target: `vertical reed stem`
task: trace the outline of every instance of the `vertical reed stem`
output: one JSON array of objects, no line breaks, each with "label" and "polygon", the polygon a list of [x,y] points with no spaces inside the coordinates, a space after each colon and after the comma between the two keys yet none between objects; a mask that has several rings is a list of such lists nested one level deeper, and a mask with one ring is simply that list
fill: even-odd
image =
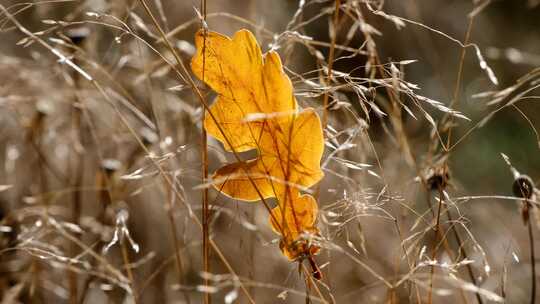
[{"label": "vertical reed stem", "polygon": [[[83,135],[82,129],[82,110],[80,107],[77,92],[80,86],[80,74],[74,71],[73,70],[72,75],[74,83],[74,98],[72,108],[72,142],[71,173],[73,180],[72,184],[69,186],[73,187],[73,192],[72,197],[73,203],[71,213],[71,222],[78,226],[81,213],[82,192],[80,190],[83,184],[84,160],[84,151],[81,151],[81,143]],[[70,297],[70,304],[78,304],[78,282],[77,273],[68,269]],[[70,256],[76,256],[77,247],[75,244],[70,244]],[[73,57],[73,62],[78,65],[78,61],[76,56]]]},{"label": "vertical reed stem", "polygon": [[[202,211],[203,245],[202,251],[203,257],[203,269],[205,273],[210,273],[209,256],[209,211],[208,192],[208,188],[202,188]],[[207,133],[204,127],[204,123],[206,115],[206,110],[202,109],[201,126],[202,132],[201,136],[202,140],[201,144],[202,174],[202,184],[206,183],[208,176],[208,166]],[[205,33],[205,37],[203,41],[203,65],[202,80],[205,81],[205,70],[206,58],[205,54],[206,50],[206,31]],[[206,6],[206,0],[201,0],[201,5],[200,3],[203,18],[203,22],[206,22],[207,9]],[[211,304],[211,297],[210,293],[204,293],[204,304]],[[204,283],[207,287],[209,284],[208,276],[205,276]],[[206,30],[203,25],[202,27],[205,32]]]},{"label": "vertical reed stem", "polygon": [[[534,240],[533,229],[532,224],[530,218],[528,218],[527,222],[528,230],[529,242],[531,269],[531,298],[530,302],[531,304],[535,304],[536,294],[536,262],[535,255]],[[525,208],[527,208],[527,216],[529,217],[530,213],[530,204],[527,199],[524,203],[526,204]]]}]

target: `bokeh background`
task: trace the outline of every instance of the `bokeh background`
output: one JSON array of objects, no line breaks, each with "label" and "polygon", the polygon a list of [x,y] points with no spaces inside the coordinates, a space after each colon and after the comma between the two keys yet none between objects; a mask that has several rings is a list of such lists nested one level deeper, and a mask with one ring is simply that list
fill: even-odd
[{"label": "bokeh background", "polygon": [[[193,218],[201,215],[201,107],[192,90],[175,72],[174,58],[139,1],[99,0],[25,2],[0,0],[0,279],[0,299],[5,303],[201,303],[204,292],[210,292],[214,303],[249,303],[239,286],[242,281],[256,303],[306,303],[306,293],[315,302],[358,303],[473,303],[479,301],[469,287],[467,261],[482,292],[482,302],[528,303],[530,296],[531,272],[527,228],[522,219],[519,200],[512,198],[513,172],[500,154],[506,154],[517,171],[528,174],[537,185],[540,177],[540,141],[536,131],[540,123],[540,108],[534,89],[513,105],[501,108],[481,127],[474,126],[502,105],[489,105],[494,96],[478,97],[478,93],[503,91],[540,65],[540,5],[535,1],[468,1],[462,0],[340,1],[340,20],[336,37],[335,79],[326,87],[324,70],[332,43],[334,1],[245,0],[206,0],[208,29],[231,35],[242,27],[252,30],[264,51],[274,48],[280,53],[302,106],[313,106],[322,114],[322,96],[328,86],[333,107],[329,111],[328,147],[322,162],[327,174],[318,187],[323,250],[316,259],[325,272],[319,293],[298,273],[298,264],[287,261],[281,254],[262,204],[233,201],[209,189],[212,208],[211,235],[224,257],[211,250],[209,275],[202,273],[202,233]],[[194,53],[193,38],[201,23],[197,12],[201,10],[199,1],[145,0],[186,66]],[[445,154],[423,110],[437,122],[442,138],[446,141],[445,112],[395,91],[390,75],[370,74],[370,52],[376,52],[386,71],[391,71],[390,62],[395,62],[400,79],[417,86],[414,93],[451,106],[471,120],[457,118],[451,121],[453,148]],[[445,201],[440,221],[444,242],[433,233],[438,193],[423,182],[444,167]],[[208,148],[210,173],[234,159],[211,137]],[[499,82],[492,84],[473,47],[462,48],[467,31]],[[368,101],[387,110],[393,93],[403,103],[386,116],[364,111]],[[97,86],[54,55],[55,49],[93,77]],[[429,300],[430,262],[436,263],[433,296]],[[239,277],[232,276],[222,260],[226,259]],[[203,278],[209,276],[212,286],[203,286]],[[164,172],[157,172],[154,161],[162,165]],[[533,212],[533,232],[539,234]],[[165,181],[164,174],[174,183],[174,189]],[[402,143],[405,137],[412,161]],[[455,87],[462,64],[460,86]],[[209,100],[216,96],[206,88]]]}]

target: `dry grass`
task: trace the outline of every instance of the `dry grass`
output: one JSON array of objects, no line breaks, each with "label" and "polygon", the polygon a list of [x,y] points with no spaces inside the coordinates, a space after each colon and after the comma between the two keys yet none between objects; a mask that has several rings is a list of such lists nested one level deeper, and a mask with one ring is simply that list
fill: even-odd
[{"label": "dry grass", "polygon": [[[0,303],[493,303],[535,303],[535,247],[538,225],[540,150],[538,92],[540,73],[533,36],[537,27],[538,4],[501,4],[488,1],[457,1],[453,6],[441,1],[365,1],[361,0],[257,1],[71,0],[25,2],[0,1],[0,272]],[[323,249],[315,259],[324,274],[321,282],[312,278],[309,263],[289,263],[279,252],[277,236],[269,229],[267,211],[262,205],[233,201],[213,189],[207,173],[249,154],[225,153],[220,143],[206,136],[201,127],[204,111],[216,96],[190,73],[188,62],[194,53],[193,34],[201,27],[229,34],[246,27],[256,35],[264,51],[271,49],[279,51],[301,107],[314,107],[323,119],[326,149],[321,165],[326,177],[311,192],[318,196],[320,237],[314,239]]]}]

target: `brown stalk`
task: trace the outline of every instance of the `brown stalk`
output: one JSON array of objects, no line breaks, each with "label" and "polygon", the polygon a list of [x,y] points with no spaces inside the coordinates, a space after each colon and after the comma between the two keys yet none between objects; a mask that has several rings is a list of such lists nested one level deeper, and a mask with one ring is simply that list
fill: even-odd
[{"label": "brown stalk", "polygon": [[[72,124],[72,153],[70,165],[73,181],[70,186],[74,189],[72,196],[73,201],[71,219],[72,223],[78,225],[81,212],[82,193],[80,189],[83,183],[84,161],[84,153],[81,149],[81,142],[83,137],[81,116],[82,110],[78,104],[80,101],[77,94],[80,86],[80,74],[74,71],[73,70],[72,75],[74,82],[74,97],[71,114]],[[78,303],[78,283],[77,274],[68,268],[69,285],[70,295],[70,303],[74,304]],[[70,247],[70,256],[76,256],[76,246],[72,243]],[[77,57],[74,55],[74,63],[76,64]]]},{"label": "brown stalk", "polygon": [[[203,260],[203,271],[206,273],[210,273],[209,257],[209,233],[210,235],[209,226],[209,212],[208,189],[209,188],[205,187],[202,190],[202,208],[203,242],[202,248]],[[204,124],[206,113],[204,110],[201,117],[201,126],[202,132],[201,137],[202,183],[206,183],[208,176],[208,152],[207,133]],[[203,20],[201,27],[205,32],[203,43],[203,62],[202,81],[205,82],[205,72],[206,58],[205,54],[206,50],[206,27],[207,9],[206,0],[201,0],[201,8]],[[211,304],[211,294],[207,292],[204,295],[204,304]],[[204,285],[209,286],[210,282],[208,276],[204,276]]]},{"label": "brown stalk", "polygon": [[[28,132],[28,139],[35,147],[37,151],[42,151],[43,135],[45,114],[38,110],[34,116],[30,130]],[[33,257],[32,256],[31,261],[30,271],[32,274],[31,280],[30,295],[32,298],[36,297],[39,301],[43,301],[43,296],[41,291],[38,286],[41,280],[40,276],[42,271],[39,258]],[[43,158],[39,157],[37,162],[39,178],[39,188],[41,193],[47,193],[48,185],[47,172],[45,171]],[[43,203],[45,210],[45,216],[48,217],[49,199],[46,195],[43,198]]]},{"label": "brown stalk", "polygon": [[[442,189],[439,186],[439,199],[437,211],[436,216],[436,221],[434,230],[435,234],[437,241],[440,237],[440,220],[441,210],[443,199]],[[435,266],[433,265],[431,266],[430,275],[430,280],[428,296],[428,303],[431,304],[432,302],[433,277],[434,275],[435,270]],[[435,261],[437,253],[438,246],[434,246],[432,253],[431,259]]]},{"label": "brown stalk", "polygon": [[[452,101],[449,107],[453,109],[459,102],[459,94],[461,86],[464,64],[467,48],[463,47],[461,52],[458,70],[456,82]],[[448,132],[446,150],[450,147],[453,126],[454,116],[451,116],[447,113],[443,119],[443,123],[446,123],[448,117],[449,121],[446,124],[448,128]],[[473,25],[474,20],[474,16],[469,18],[467,30],[464,41],[463,45],[468,45],[469,43]]]},{"label": "brown stalk", "polygon": [[521,203],[521,213],[524,224],[527,225],[529,241],[530,260],[531,266],[531,294],[530,303],[534,304],[536,299],[536,264],[533,229],[531,221],[531,210],[533,207],[533,203],[529,201],[533,197],[536,190],[533,181],[529,176],[522,174],[520,175],[515,168],[510,167],[514,174],[514,182],[512,186],[512,189],[515,196],[522,198]]},{"label": "brown stalk", "polygon": [[[530,303],[532,304],[536,303],[536,262],[535,255],[534,240],[533,229],[532,225],[531,220],[528,220],[527,223],[528,233],[529,239],[530,261],[531,259],[531,296]],[[524,203],[529,204],[527,201]]]}]

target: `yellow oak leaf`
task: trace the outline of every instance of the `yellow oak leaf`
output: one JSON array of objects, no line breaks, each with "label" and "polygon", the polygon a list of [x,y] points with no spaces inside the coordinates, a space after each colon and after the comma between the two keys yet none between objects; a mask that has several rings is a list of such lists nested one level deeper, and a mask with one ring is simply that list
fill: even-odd
[{"label": "yellow oak leaf", "polygon": [[197,52],[191,63],[193,72],[216,92],[218,96],[204,122],[204,127],[208,133],[223,143],[226,150],[240,152],[256,150],[258,154],[256,158],[245,161],[229,164],[217,170],[213,176],[215,188],[230,197],[246,201],[256,201],[276,196],[278,204],[271,212],[271,226],[274,231],[282,236],[280,247],[284,254],[291,260],[316,253],[319,248],[299,239],[303,233],[318,234],[319,230],[315,226],[318,209],[315,199],[309,195],[300,195],[299,190],[312,186],[320,180],[323,175],[320,165],[324,144],[321,122],[316,112],[310,108],[298,110],[291,82],[284,72],[279,55],[272,51],[263,55],[253,35],[248,30],[240,30],[232,38],[213,32],[198,31],[195,38]]}]

